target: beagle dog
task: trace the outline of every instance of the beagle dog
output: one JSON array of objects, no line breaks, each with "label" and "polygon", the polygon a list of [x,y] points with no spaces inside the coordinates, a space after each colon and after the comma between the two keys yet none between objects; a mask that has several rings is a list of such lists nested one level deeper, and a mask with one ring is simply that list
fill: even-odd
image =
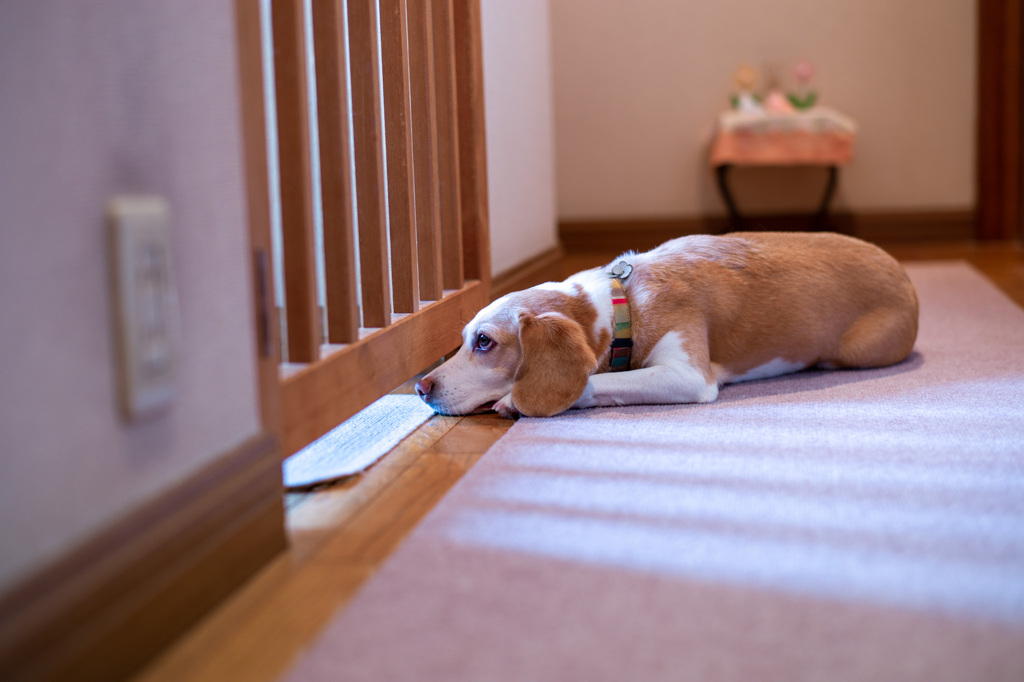
[{"label": "beagle dog", "polygon": [[459,416],[493,409],[505,417],[554,415],[571,408],[644,404],[701,403],[715,401],[723,384],[771,377],[812,367],[861,368],[888,366],[902,361],[911,353],[917,334],[919,305],[915,289],[900,265],[880,248],[851,237],[829,233],[784,233],[752,232],[721,236],[699,235],[674,239],[646,253],[627,253],[605,267],[580,272],[559,283],[548,283],[501,297],[480,311],[463,331],[464,344],[452,358],[417,382],[416,393],[437,412]]}]

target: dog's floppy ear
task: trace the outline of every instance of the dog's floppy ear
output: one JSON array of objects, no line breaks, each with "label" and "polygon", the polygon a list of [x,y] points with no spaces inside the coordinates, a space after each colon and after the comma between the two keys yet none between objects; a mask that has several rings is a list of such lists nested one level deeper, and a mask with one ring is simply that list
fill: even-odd
[{"label": "dog's floppy ear", "polygon": [[519,334],[522,353],[511,394],[513,404],[522,415],[537,417],[554,415],[571,407],[583,393],[590,375],[597,365],[597,359],[588,344],[583,330],[578,323],[559,313],[545,313],[538,316],[525,312],[519,314]]}]

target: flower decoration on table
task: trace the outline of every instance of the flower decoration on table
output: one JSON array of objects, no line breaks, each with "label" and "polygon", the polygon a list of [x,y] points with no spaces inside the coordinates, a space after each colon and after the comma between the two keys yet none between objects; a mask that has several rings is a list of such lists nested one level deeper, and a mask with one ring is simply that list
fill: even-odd
[{"label": "flower decoration on table", "polygon": [[732,108],[722,113],[719,122],[719,130],[742,130],[759,133],[803,131],[813,133],[835,132],[852,135],[856,132],[856,124],[852,119],[833,109],[818,104],[819,97],[812,84],[816,71],[810,60],[802,59],[795,64],[792,72],[796,85],[795,89],[784,88],[772,65],[766,67],[763,78],[750,64],[742,63],[732,75],[735,91],[731,99]]},{"label": "flower decoration on table", "polygon": [[800,59],[794,67],[793,74],[796,85],[795,89],[789,92],[784,91],[771,65],[766,70],[764,94],[759,94],[756,90],[759,74],[753,67],[746,63],[741,63],[732,77],[736,90],[731,98],[732,108],[738,111],[749,113],[773,112],[778,113],[791,113],[795,110],[806,110],[811,108],[817,103],[818,95],[811,85],[816,72],[813,64],[808,59]]},{"label": "flower decoration on table", "polygon": [[817,101],[817,93],[811,88],[811,82],[815,74],[815,70],[813,64],[809,61],[805,59],[801,59],[794,67],[794,74],[797,84],[797,90],[788,95],[789,100],[795,108],[802,110],[808,109],[814,106]]},{"label": "flower decoration on table", "polygon": [[712,166],[720,168],[733,164],[754,165],[785,165],[810,164],[834,167],[851,161],[857,123],[839,110],[820,104],[817,92],[811,85],[816,71],[810,61],[799,60],[791,72],[786,70],[785,85],[777,70],[769,64],[759,73],[748,64],[741,64],[731,77],[735,87],[730,107],[719,114],[710,156]]}]

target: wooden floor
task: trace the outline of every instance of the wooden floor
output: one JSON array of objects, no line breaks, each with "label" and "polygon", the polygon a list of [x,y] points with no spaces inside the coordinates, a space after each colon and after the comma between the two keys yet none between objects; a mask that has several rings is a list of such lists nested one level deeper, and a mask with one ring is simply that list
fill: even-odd
[{"label": "wooden floor", "polygon": [[[355,591],[369,578],[417,523],[513,423],[491,414],[468,417],[434,417],[366,473],[317,492],[287,497],[290,547],[238,593],[144,671],[138,679],[148,682],[276,680]],[[1024,308],[1024,250],[1016,243],[941,243],[886,246],[900,260],[964,259],[970,262]],[[569,253],[564,260],[565,274],[609,262],[617,253]]]}]

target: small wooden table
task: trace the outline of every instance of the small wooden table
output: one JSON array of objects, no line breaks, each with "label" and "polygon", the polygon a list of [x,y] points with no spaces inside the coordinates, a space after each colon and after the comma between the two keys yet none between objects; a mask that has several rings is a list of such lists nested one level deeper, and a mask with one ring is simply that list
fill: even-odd
[{"label": "small wooden table", "polygon": [[828,169],[828,180],[823,198],[815,215],[815,224],[819,229],[823,227],[838,178],[838,167],[849,162],[852,158],[856,124],[843,114],[826,107],[816,107],[811,110],[789,114],[755,114],[744,112],[728,111],[720,115],[709,161],[715,171],[719,189],[734,226],[742,226],[744,221],[739,212],[727,182],[729,170],[735,166],[820,166]]}]

